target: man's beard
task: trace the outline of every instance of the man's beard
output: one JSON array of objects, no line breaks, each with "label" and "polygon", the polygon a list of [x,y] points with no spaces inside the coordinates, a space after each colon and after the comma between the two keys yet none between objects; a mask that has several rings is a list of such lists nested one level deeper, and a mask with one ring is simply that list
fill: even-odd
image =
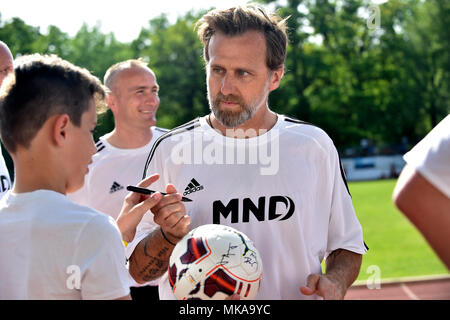
[{"label": "man's beard", "polygon": [[[228,95],[226,96],[220,93],[212,100],[209,96],[209,102],[210,108],[214,115],[217,120],[224,126],[228,128],[235,128],[244,123],[248,120],[253,116],[257,109],[253,106],[249,106],[239,97],[232,95]],[[233,102],[234,103],[239,104],[240,110],[238,111],[233,111],[226,108],[220,106],[221,101]]]},{"label": "man's beard", "polygon": [[[253,117],[263,103],[265,97],[263,97],[258,101],[253,101],[247,105],[244,101],[240,96],[232,95],[224,95],[220,93],[213,99],[208,89],[208,98],[210,109],[213,113],[216,119],[224,126],[228,128],[235,128],[239,126],[247,121]],[[239,111],[232,111],[228,109],[223,107],[221,109],[220,104],[222,101],[227,102],[232,102],[237,104],[241,107]]]}]

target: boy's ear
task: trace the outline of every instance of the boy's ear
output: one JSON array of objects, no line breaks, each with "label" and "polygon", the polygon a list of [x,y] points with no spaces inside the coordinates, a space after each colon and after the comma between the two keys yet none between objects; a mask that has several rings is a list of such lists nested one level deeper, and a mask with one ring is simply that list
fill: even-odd
[{"label": "boy's ear", "polygon": [[60,114],[62,115],[57,115],[54,121],[52,133],[52,136],[53,140],[57,146],[62,146],[65,142],[67,138],[68,131],[70,123],[71,123],[70,118],[67,114]]}]

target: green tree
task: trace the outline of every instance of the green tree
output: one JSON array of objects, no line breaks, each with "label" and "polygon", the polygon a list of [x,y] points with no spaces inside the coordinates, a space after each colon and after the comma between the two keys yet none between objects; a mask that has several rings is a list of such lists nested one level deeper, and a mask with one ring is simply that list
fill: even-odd
[{"label": "green tree", "polygon": [[450,111],[449,86],[449,44],[448,31],[450,27],[450,22],[448,18],[449,8],[448,2],[434,1],[412,1],[392,0],[381,7],[383,34],[380,38],[380,45],[383,62],[384,76],[389,82],[387,118],[383,120],[391,124],[390,130],[391,134],[395,133],[399,137],[407,137],[413,144],[420,139]]},{"label": "green tree", "polygon": [[70,44],[70,38],[68,34],[62,31],[57,27],[52,25],[48,27],[47,34],[41,34],[32,44],[33,53],[34,52],[45,54],[55,54],[61,57],[66,58],[71,56],[73,50]]},{"label": "green tree", "polygon": [[115,37],[113,33],[103,34],[100,30],[101,26],[98,24],[90,28],[87,24],[83,24],[81,28],[69,43],[72,48],[72,52],[68,58],[73,63],[86,68],[102,79],[107,69],[113,64],[119,61],[129,59],[133,57],[133,53],[129,45],[119,42]]},{"label": "green tree", "polygon": [[41,35],[38,27],[33,27],[26,24],[22,19],[15,17],[10,21],[2,21],[0,16],[0,39],[9,45],[8,46],[13,54],[15,56],[27,54],[34,53],[33,43],[38,40]]}]

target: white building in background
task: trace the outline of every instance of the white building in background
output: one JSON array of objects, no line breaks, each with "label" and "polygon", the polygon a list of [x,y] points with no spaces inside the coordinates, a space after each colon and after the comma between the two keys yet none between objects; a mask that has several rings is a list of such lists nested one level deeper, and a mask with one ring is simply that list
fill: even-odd
[{"label": "white building in background", "polygon": [[405,164],[402,155],[396,155],[392,156],[375,156],[365,157],[345,158],[341,159],[342,164],[348,181],[371,180],[390,178],[397,178]]}]

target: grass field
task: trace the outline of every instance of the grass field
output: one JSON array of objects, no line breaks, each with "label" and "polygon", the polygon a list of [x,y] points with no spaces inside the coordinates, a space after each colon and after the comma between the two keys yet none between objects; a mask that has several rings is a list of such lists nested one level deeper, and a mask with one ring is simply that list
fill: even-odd
[{"label": "grass field", "polygon": [[349,188],[353,199],[353,203],[359,220],[363,228],[364,240],[370,249],[363,258],[360,274],[357,280],[365,280],[374,274],[372,270],[367,271],[368,266],[375,265],[379,267],[381,279],[442,274],[448,274],[447,269],[428,245],[423,237],[415,228],[396,208],[391,199],[396,180],[381,180],[366,182],[349,182]]}]

